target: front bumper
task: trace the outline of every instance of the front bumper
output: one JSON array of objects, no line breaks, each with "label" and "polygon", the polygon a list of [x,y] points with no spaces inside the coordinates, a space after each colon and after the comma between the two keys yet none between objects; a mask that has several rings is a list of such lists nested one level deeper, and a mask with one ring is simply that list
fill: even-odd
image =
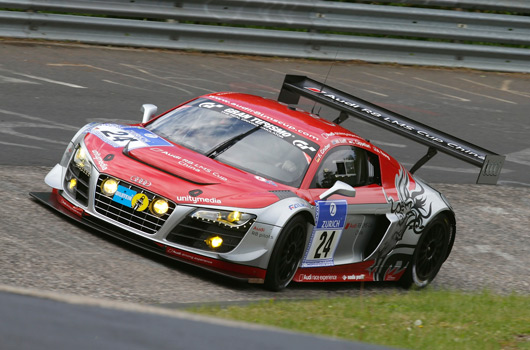
[{"label": "front bumper", "polygon": [[251,283],[263,283],[265,278],[266,270],[256,267],[238,264],[227,261],[219,260],[187,251],[171,246],[156,242],[111,224],[87,213],[82,209],[72,204],[61,196],[58,190],[54,190],[51,192],[31,192],[30,195],[35,199],[78,223],[82,224],[90,228],[146,250],[155,253],[226,276],[240,280],[244,280]]}]

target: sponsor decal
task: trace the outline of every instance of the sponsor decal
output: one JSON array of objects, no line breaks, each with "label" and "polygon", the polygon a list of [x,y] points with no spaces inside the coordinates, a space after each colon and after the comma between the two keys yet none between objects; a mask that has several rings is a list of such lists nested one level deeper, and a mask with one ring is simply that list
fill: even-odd
[{"label": "sponsor decal", "polygon": [[258,117],[273,123],[280,125],[288,130],[295,131],[299,133],[304,136],[316,141],[318,141],[320,137],[310,134],[306,131],[298,129],[296,127],[268,115],[264,113],[228,100],[218,96],[207,96],[209,98],[221,101],[227,106],[231,106],[238,109],[240,111],[244,111]]},{"label": "sponsor decal", "polygon": [[303,87],[306,89],[321,95],[338,103],[363,112],[366,116],[383,121],[393,126],[414,134],[416,134],[425,139],[438,143],[447,148],[451,148],[459,152],[464,153],[477,159],[484,160],[485,156],[477,153],[474,151],[464,146],[449,140],[444,139],[443,135],[436,135],[434,130],[430,131],[422,130],[422,126],[411,123],[392,116],[385,115],[362,106],[336,94],[330,93],[314,87]]},{"label": "sponsor decal", "polygon": [[343,144],[348,143],[346,139],[334,139],[336,140],[332,140],[331,143],[333,145],[339,144]]},{"label": "sponsor decal", "polygon": [[256,179],[259,181],[264,182],[266,183],[277,187],[278,185],[272,181],[264,178],[260,176],[255,176],[255,180]]},{"label": "sponsor decal", "polygon": [[[318,144],[314,143],[314,141],[318,141],[319,137],[311,134],[306,131],[297,128],[282,121],[272,117],[264,113],[228,100],[218,96],[209,95],[208,98],[223,102],[225,104],[218,108],[214,106],[218,111],[222,113],[246,122],[254,126],[258,126],[262,129],[269,132],[282,139],[294,138],[299,136],[292,134],[295,132],[308,139],[304,141],[312,148],[316,150],[313,153],[318,149]],[[309,148],[303,152],[310,153]]]},{"label": "sponsor decal", "polygon": [[189,195],[193,197],[196,197],[202,194],[203,192],[203,191],[199,189],[194,189],[196,190],[192,190],[188,192]]},{"label": "sponsor decal", "polygon": [[84,210],[83,209],[72,204],[61,196],[62,195],[57,195],[57,197],[56,197],[59,203],[64,207],[76,215],[82,217],[84,212]]},{"label": "sponsor decal", "polygon": [[132,175],[130,178],[131,181],[136,183],[145,187],[148,187],[152,185],[151,181],[144,179],[138,176]]},{"label": "sponsor decal", "polygon": [[131,203],[131,207],[136,211],[143,211],[148,208],[149,202],[148,196],[142,193],[138,193],[132,197]]},{"label": "sponsor decal", "polygon": [[182,157],[178,155],[171,153],[163,149],[158,148],[154,147],[156,148],[150,148],[149,150],[154,152],[158,152],[163,154],[169,157],[171,157],[178,160],[182,159]]},{"label": "sponsor decal", "polygon": [[305,151],[305,150],[309,150],[312,152],[316,152],[316,149],[308,144],[306,141],[300,140],[295,140],[291,143],[296,146]]},{"label": "sponsor decal", "polygon": [[322,88],[306,87],[304,87],[308,90],[318,93],[327,94],[327,92],[325,92]]},{"label": "sponsor decal", "polygon": [[386,158],[386,159],[390,160],[390,156],[388,155],[384,152],[378,148],[374,146],[373,147],[374,152],[379,154]]},{"label": "sponsor decal", "polygon": [[327,138],[335,136],[352,137],[358,137],[354,134],[345,132],[341,132],[333,131],[335,132],[326,133],[322,133],[321,136],[325,139],[329,139]]},{"label": "sponsor decal", "polygon": [[207,265],[212,265],[213,261],[209,259],[183,251],[170,247],[166,247],[166,253],[174,256],[183,258]]},{"label": "sponsor decal", "polygon": [[251,229],[250,233],[254,236],[261,239],[266,239],[266,240],[274,238],[272,234],[271,235],[272,229],[272,228],[268,226],[267,227],[256,225]]},{"label": "sponsor decal", "polygon": [[300,208],[309,208],[309,205],[304,203],[293,203],[288,206],[289,210],[294,210]]},{"label": "sponsor decal", "polygon": [[363,280],[367,277],[366,276],[365,274],[361,274],[357,275],[353,274],[351,275],[343,275],[342,278],[345,281],[356,281]]},{"label": "sponsor decal", "polygon": [[335,281],[339,280],[337,275],[323,274],[300,274],[299,277],[299,281]]},{"label": "sponsor decal", "polygon": [[100,151],[99,153],[97,150],[92,150],[93,159],[97,164],[100,171],[105,171],[108,169],[108,165],[106,164],[104,160],[106,160],[101,157]]},{"label": "sponsor decal", "polygon": [[133,197],[138,193],[135,191],[127,188],[121,185],[118,185],[118,188],[112,199],[114,201],[128,207],[133,207],[132,203]]},{"label": "sponsor decal", "polygon": [[187,202],[195,204],[199,203],[204,204],[222,204],[222,201],[216,198],[196,197],[194,197],[188,194],[187,196],[178,196],[174,199],[179,202]]},{"label": "sponsor decal", "polygon": [[266,270],[264,269],[232,263],[226,261],[222,261],[199,255],[175,248],[167,246],[165,248],[165,253],[178,259],[185,259],[195,263],[214,267],[220,270],[222,270],[229,274],[236,274],[239,276],[244,275],[249,277],[249,279],[258,283],[263,283],[263,279],[265,278]]},{"label": "sponsor decal", "polygon": [[224,114],[226,114],[244,121],[255,126],[259,126],[260,128],[269,132],[281,138],[288,138],[294,135],[290,132],[280,127],[270,123],[264,120],[244,112],[242,112],[236,109],[231,108],[227,108],[221,111]]},{"label": "sponsor decal", "polygon": [[228,179],[225,177],[216,172],[212,172],[212,175],[222,181],[225,181],[225,183]]},{"label": "sponsor decal", "polygon": [[100,124],[94,126],[90,129],[88,131],[99,138],[106,143],[116,148],[122,148],[126,146],[131,150],[138,148],[157,146],[172,146],[172,144],[155,134],[141,127],[135,126],[125,126],[117,124]]},{"label": "sponsor decal", "polygon": [[316,223],[314,228],[302,262],[302,267],[334,266],[333,256],[343,231],[345,225],[347,212],[347,202],[344,200],[338,200],[334,201],[316,201]]},{"label": "sponsor decal", "polygon": [[124,206],[132,208],[136,211],[143,211],[147,209],[149,205],[149,199],[147,195],[143,193],[138,193],[131,189],[125,187],[121,185],[118,185],[118,189],[112,198],[112,200]]},{"label": "sponsor decal", "polygon": [[371,149],[371,145],[369,143],[358,140],[353,140],[353,144],[357,146],[359,146],[367,149]]},{"label": "sponsor decal", "polygon": [[205,172],[213,176],[222,181],[227,181],[228,179],[224,176],[216,172],[205,166],[188,159],[183,158],[179,155],[172,153],[160,148],[155,147],[148,150],[160,153],[177,160],[176,164],[196,172],[198,173]]},{"label": "sponsor decal", "polygon": [[198,107],[210,109],[216,108],[220,108],[224,107],[223,105],[214,103],[215,102],[205,102],[198,105],[200,106]]},{"label": "sponsor decal", "polygon": [[178,164],[193,171],[198,172],[204,171],[205,172],[210,173],[212,172],[211,169],[207,168],[204,166],[196,163],[190,160],[187,159],[183,159],[178,162]]},{"label": "sponsor decal", "polygon": [[361,230],[366,229],[370,229],[375,225],[372,223],[367,223],[359,222],[357,223],[347,223],[344,229],[347,230],[351,228],[352,229],[356,229]]},{"label": "sponsor decal", "polygon": [[102,159],[105,161],[112,161],[114,158],[114,154],[108,154]]}]

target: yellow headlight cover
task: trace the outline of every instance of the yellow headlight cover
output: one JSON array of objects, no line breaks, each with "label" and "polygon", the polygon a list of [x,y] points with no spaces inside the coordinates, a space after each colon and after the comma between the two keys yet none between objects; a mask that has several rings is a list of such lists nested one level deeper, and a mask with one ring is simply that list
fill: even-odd
[{"label": "yellow headlight cover", "polygon": [[219,236],[213,236],[215,237],[211,237],[205,240],[205,243],[210,247],[215,249],[221,246],[223,242],[223,239]]},{"label": "yellow headlight cover", "polygon": [[107,196],[112,197],[118,189],[118,185],[119,181],[113,178],[107,178],[107,179],[103,181],[100,187],[102,193],[106,195]]},{"label": "yellow headlight cover", "polygon": [[169,209],[169,204],[167,200],[161,198],[157,198],[151,203],[150,210],[154,215],[161,216],[167,213]]},{"label": "yellow headlight cover", "polygon": [[76,166],[81,170],[88,175],[90,175],[91,171],[91,166],[86,154],[84,150],[81,146],[78,146],[73,159]]},{"label": "yellow headlight cover", "polygon": [[241,219],[241,212],[237,211],[233,211],[229,213],[227,217],[227,221],[231,222],[231,223],[240,221]]}]

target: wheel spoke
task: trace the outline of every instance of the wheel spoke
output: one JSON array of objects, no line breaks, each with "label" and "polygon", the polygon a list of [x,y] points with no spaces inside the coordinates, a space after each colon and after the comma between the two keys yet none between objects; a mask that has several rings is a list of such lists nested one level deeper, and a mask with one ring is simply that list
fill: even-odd
[{"label": "wheel spoke", "polygon": [[421,245],[417,247],[418,253],[416,264],[416,272],[419,279],[424,280],[430,279],[437,271],[442,262],[444,250],[446,243],[446,234],[444,226],[440,223],[435,223],[428,231],[424,232],[424,236]]}]

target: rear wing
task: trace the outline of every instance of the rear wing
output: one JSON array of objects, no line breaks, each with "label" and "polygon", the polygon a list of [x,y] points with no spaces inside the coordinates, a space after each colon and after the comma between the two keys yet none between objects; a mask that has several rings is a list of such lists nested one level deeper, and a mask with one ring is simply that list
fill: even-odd
[{"label": "rear wing", "polygon": [[428,150],[427,154],[417,161],[409,172],[414,173],[439,151],[460,159],[481,168],[476,184],[496,184],[501,172],[505,157],[468,142],[386,109],[304,76],[292,75],[286,75],[277,101],[289,104],[298,104],[301,96],[340,111],[339,116],[332,122],[339,124],[351,116],[358,118],[386,129],[427,146]]}]

